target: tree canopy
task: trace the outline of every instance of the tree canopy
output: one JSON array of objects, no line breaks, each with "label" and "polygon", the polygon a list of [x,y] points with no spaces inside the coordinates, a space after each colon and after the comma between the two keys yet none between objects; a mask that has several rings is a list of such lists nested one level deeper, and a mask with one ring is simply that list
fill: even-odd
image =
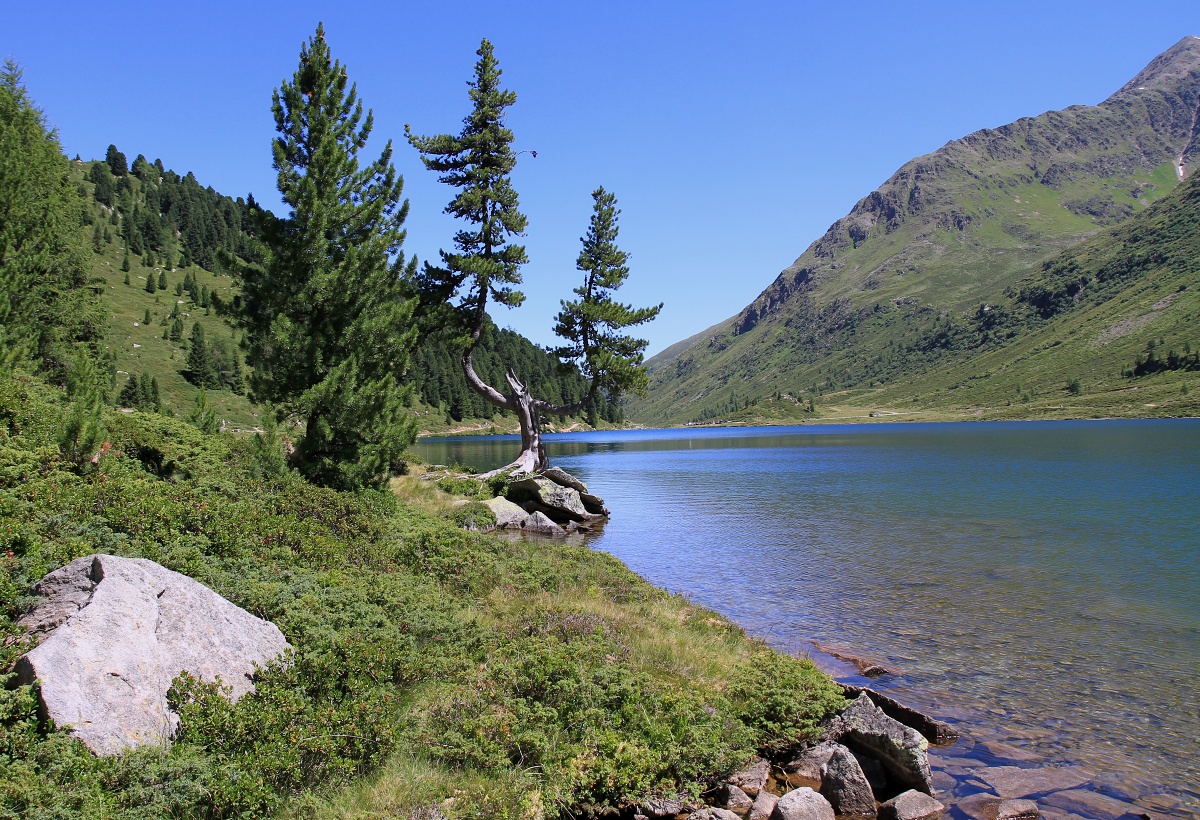
[{"label": "tree canopy", "polygon": [[245,328],[253,397],[305,422],[305,431],[297,446],[297,465],[310,478],[328,486],[347,487],[381,484],[415,435],[415,425],[403,406],[410,390],[399,382],[417,337],[411,320],[416,301],[406,298],[404,279],[415,275],[415,263],[407,263],[401,249],[407,201],[401,201],[402,181],[393,167],[390,141],[376,160],[360,167],[357,154],[366,146],[373,124],[342,64],[332,58],[321,25],[302,49],[298,69],[274,92],[272,108],[278,134],[272,146],[279,191],[291,213],[279,218],[257,207],[250,212],[260,239],[259,259],[243,268],[242,324]]}]

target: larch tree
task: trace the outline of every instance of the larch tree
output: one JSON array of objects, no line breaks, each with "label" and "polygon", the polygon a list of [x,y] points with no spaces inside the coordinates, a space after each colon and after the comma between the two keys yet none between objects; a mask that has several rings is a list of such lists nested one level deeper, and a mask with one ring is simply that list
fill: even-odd
[{"label": "larch tree", "polygon": [[289,416],[304,423],[304,434],[297,444],[295,465],[313,481],[335,487],[381,486],[398,463],[401,453],[415,438],[415,422],[405,407],[408,391],[399,381],[417,339],[412,317],[417,300],[407,298],[406,278],[415,277],[415,261],[406,264],[401,248],[408,205],[402,198],[402,180],[394,170],[390,141],[375,161],[360,167],[358,155],[367,143],[373,124],[343,66],[332,58],[321,25],[302,49],[298,69],[272,96],[277,135],[272,145],[279,190],[291,213],[279,218],[257,207],[250,213],[259,244],[258,260],[242,269],[242,298],[238,308],[249,362],[254,368],[250,386],[255,401],[272,403],[281,419]]},{"label": "larch tree", "polygon": [[600,188],[595,194],[595,210],[579,261],[586,282],[575,291],[580,299],[563,303],[555,331],[569,343],[557,351],[567,359],[576,361],[590,380],[588,393],[576,403],[558,404],[534,397],[511,365],[506,368],[507,390],[487,383],[476,372],[472,358],[486,325],[489,300],[510,308],[522,304],[520,267],[528,261],[525,248],[511,239],[523,235],[527,224],[510,177],[517,161],[513,132],[504,125],[506,111],[517,99],[515,93],[500,86],[501,73],[491,42],[483,39],[468,92],[473,106],[458,135],[417,136],[406,126],[408,140],[421,154],[425,167],[439,173],[440,181],[460,190],[444,211],[467,224],[454,235],[454,251],[441,251],[441,267],[427,264],[417,282],[424,298],[438,316],[444,309],[462,344],[461,365],[469,386],[491,404],[516,413],[523,442],[517,459],[499,471],[518,475],[536,472],[549,466],[541,432],[541,417],[546,414],[565,416],[580,412],[602,389],[613,400],[624,390],[644,389],[646,378],[640,367],[646,342],[625,336],[620,329],[652,320],[662,306],[637,309],[615,302],[610,295],[628,277],[627,256],[615,246],[617,232],[615,199]]}]

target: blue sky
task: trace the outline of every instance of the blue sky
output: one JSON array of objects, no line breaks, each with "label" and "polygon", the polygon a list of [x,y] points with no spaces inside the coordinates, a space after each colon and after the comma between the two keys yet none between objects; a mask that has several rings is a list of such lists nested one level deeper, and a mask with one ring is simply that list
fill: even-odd
[{"label": "blue sky", "polygon": [[508,86],[519,95],[508,119],[519,149],[537,150],[537,159],[524,156],[513,178],[529,221],[524,307],[492,315],[543,345],[553,344],[552,317],[579,277],[574,265],[597,184],[615,193],[622,209],[620,245],[631,254],[632,276],[619,296],[638,305],[666,302],[661,318],[644,329],[653,353],[738,312],[838,218],[909,159],[976,130],[1074,104],[1097,104],[1184,35],[1200,34],[1200,2],[830,3],[826,2],[388,3],[77,3],[11,3],[0,25],[0,54],[20,62],[31,94],[45,110],[68,154],[99,159],[113,142],[131,158],[140,152],[231,196],[251,194],[273,208],[279,204],[270,157],[272,89],[294,71],[301,43],[324,21],[328,41],[376,118],[374,153],[391,137],[411,205],[407,251],[429,259],[450,242],[455,224],[441,212],[450,196],[402,139],[405,122],[422,134],[457,132],[469,106],[465,90],[481,37],[492,40]]}]

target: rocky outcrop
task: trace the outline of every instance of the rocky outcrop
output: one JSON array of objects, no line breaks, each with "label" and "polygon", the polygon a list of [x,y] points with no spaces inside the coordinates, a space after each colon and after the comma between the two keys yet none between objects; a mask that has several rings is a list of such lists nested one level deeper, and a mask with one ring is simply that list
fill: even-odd
[{"label": "rocky outcrop", "polygon": [[842,684],[843,693],[849,698],[857,698],[865,693],[874,704],[888,716],[919,732],[931,743],[938,745],[951,743],[959,737],[959,733],[951,725],[902,704],[890,697],[871,689],[846,684]]},{"label": "rocky outcrop", "polygon": [[76,560],[44,577],[32,590],[39,600],[19,622],[40,643],[16,662],[19,683],[38,683],[42,711],[60,727],[67,727],[96,754],[116,754],[135,747],[169,742],[179,719],[168,707],[166,696],[172,680],[183,671],[208,682],[220,681],[232,701],[253,690],[254,669],[278,658],[290,648],[277,626],[247,613],[198,582],[147,560],[93,554]]},{"label": "rocky outcrop", "polygon": [[854,750],[879,760],[891,780],[929,794],[933,792],[932,777],[927,756],[928,742],[919,732],[887,716],[864,692],[846,710],[829,722],[825,729],[825,739],[843,744]]},{"label": "rocky outcrop", "polygon": [[608,515],[609,511],[604,507],[602,499],[589,493],[585,484],[559,468],[549,468],[541,473],[512,481],[507,488],[506,495],[509,500],[518,504],[528,512],[540,512],[560,524],[584,522],[598,520]]},{"label": "rocky outcrop", "polygon": [[757,797],[765,787],[771,774],[770,763],[766,760],[757,757],[752,763],[737,772],[729,778],[728,783],[738,787],[751,797]]}]

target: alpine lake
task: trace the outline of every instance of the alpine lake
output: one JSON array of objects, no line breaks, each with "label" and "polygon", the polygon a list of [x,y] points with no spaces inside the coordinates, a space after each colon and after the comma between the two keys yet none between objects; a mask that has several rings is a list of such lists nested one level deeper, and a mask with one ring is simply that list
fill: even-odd
[{"label": "alpine lake", "polygon": [[[586,544],[614,555],[651,582],[723,614],[783,652],[807,653],[839,681],[875,688],[954,725],[963,736],[951,746],[930,748],[938,796],[953,818],[971,818],[971,798],[995,788],[985,776],[994,767],[1051,770],[1067,788],[1035,796],[1045,817],[1200,817],[1200,420],[1152,420],[699,428],[548,435],[549,460],[583,480],[612,510],[611,518]],[[481,471],[507,464],[520,448],[512,436],[424,438],[413,449],[431,463],[471,465]],[[892,671],[868,680],[855,666],[818,649],[814,643],[877,660]]]}]

